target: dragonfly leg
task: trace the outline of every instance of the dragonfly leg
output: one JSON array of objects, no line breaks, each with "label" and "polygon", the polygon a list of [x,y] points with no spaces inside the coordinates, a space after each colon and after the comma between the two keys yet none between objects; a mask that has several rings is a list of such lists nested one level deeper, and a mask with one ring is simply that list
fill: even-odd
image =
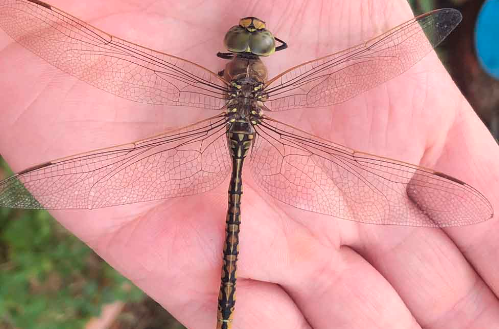
[{"label": "dragonfly leg", "polygon": [[234,55],[233,53],[227,52],[229,53],[224,53],[218,52],[217,55],[217,57],[224,59],[229,59],[227,60],[233,59]]},{"label": "dragonfly leg", "polygon": [[275,40],[281,43],[281,45],[275,48],[275,51],[278,51],[286,49],[288,47],[287,43],[276,37],[275,36]]}]

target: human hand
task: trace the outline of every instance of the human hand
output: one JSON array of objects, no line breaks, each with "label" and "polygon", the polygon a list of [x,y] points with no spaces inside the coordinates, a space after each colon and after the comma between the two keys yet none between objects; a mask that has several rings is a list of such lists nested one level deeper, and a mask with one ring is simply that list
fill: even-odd
[{"label": "human hand", "polygon": [[[238,289],[235,324],[240,327],[317,328],[344,327],[348,328],[430,326],[458,327],[473,321],[477,327],[489,327],[499,322],[494,316],[498,293],[497,251],[496,220],[469,227],[442,230],[363,225],[297,210],[270,199],[245,175]],[[433,54],[403,75],[329,111],[310,110],[286,112],[282,120],[333,141],[356,149],[434,168],[460,178],[479,189],[497,206],[497,193],[490,182],[498,179],[492,169],[497,162],[497,147]],[[54,216],[190,328],[213,328],[218,290],[227,187],[226,183],[212,192],[158,203],[130,205],[90,211],[53,211]],[[127,2],[87,2],[85,9],[72,2],[53,1],[54,5],[120,37],[193,61],[216,72],[224,64],[213,55],[221,49],[222,35],[242,17],[251,15],[263,18],[272,32],[289,44],[289,49],[265,59],[272,76],[294,65],[364,41],[411,17],[405,2],[377,2],[366,8],[360,3],[333,1],[322,7],[309,3],[306,8],[296,6],[288,11],[271,11],[269,7],[286,8],[275,2],[246,7],[215,3],[187,12],[176,5],[152,4],[145,12]],[[1,100],[7,120],[0,124],[0,150],[16,170],[54,158],[130,141],[157,133],[163,129],[196,121],[203,111],[140,105],[116,98],[51,68],[21,47],[15,45],[4,48],[0,68],[9,78],[0,80],[1,90],[10,92]],[[475,297],[475,313],[465,313],[458,304]],[[0,44],[11,43],[9,38],[2,34]],[[22,61],[23,69],[14,68],[13,63]],[[478,314],[490,322],[481,324]]]}]

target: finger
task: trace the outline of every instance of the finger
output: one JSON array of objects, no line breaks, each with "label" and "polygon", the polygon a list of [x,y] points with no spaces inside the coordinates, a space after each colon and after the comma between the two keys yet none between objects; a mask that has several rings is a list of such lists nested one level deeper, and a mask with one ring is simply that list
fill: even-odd
[{"label": "finger", "polygon": [[[308,329],[312,328],[288,294],[279,286],[275,284],[244,279],[238,279],[237,288],[237,300],[235,312],[234,321],[238,328],[285,328]],[[207,326],[205,327],[211,329],[212,327]]]},{"label": "finger", "polygon": [[[87,243],[111,265],[164,307],[173,315],[190,328],[214,328],[216,323],[216,309],[220,276],[220,269],[224,210],[221,206],[222,202],[203,196],[188,198],[179,198],[159,204],[154,208],[144,206],[142,214],[136,214],[136,205],[113,208],[115,211],[122,208],[128,209],[129,214],[119,212],[121,217],[115,215],[108,218],[88,218],[84,226],[64,217],[63,222],[84,238]],[[92,226],[103,220],[108,222],[105,229],[91,237]],[[223,219],[216,221],[216,217]],[[207,198],[210,202],[204,202]],[[191,209],[199,211],[195,213]]]},{"label": "finger", "polygon": [[[221,254],[224,228],[225,198],[221,199],[218,193],[192,197],[186,200],[177,199],[170,203],[166,203],[139,216],[133,215],[130,221],[124,216],[121,222],[116,218],[105,232],[86,241],[114,267],[132,280],[135,284],[160,303],[171,313],[190,328],[214,328],[216,321],[216,311],[220,280]],[[242,328],[263,328],[267,327],[288,328],[309,328],[307,323],[289,296],[278,286],[271,284],[249,280],[240,277],[237,282],[237,301],[234,321]],[[87,233],[91,231],[79,228],[79,232]],[[65,222],[71,227],[71,221]]]},{"label": "finger", "polygon": [[[390,284],[368,263],[348,248],[339,248],[339,240],[325,240],[321,235],[323,231],[308,228],[288,217],[284,214],[280,217],[275,216],[275,205],[269,202],[268,209],[262,208],[261,202],[257,213],[264,214],[261,218],[251,216],[251,195],[246,196],[246,222],[242,224],[243,228],[241,240],[240,274],[257,280],[274,282],[280,285],[290,296],[313,328],[371,328],[375,327],[388,328],[418,328],[411,314]],[[297,210],[289,209],[302,215],[304,223],[313,220],[316,215]],[[329,216],[327,223],[332,222]]]},{"label": "finger", "polygon": [[474,271],[451,240],[442,230],[422,228],[382,227],[369,226],[362,231],[360,241],[354,244],[354,248],[374,266],[388,281],[395,289],[421,326],[427,328],[440,328],[445,327],[462,328],[475,327],[474,323],[482,321],[490,321],[488,328],[499,322],[499,315],[496,311],[499,305],[497,300],[481,279]]},{"label": "finger", "polygon": [[[434,166],[439,170],[454,175],[465,181],[476,188],[488,198],[496,212],[499,208],[499,187],[497,183],[499,179],[499,174],[496,169],[499,162],[499,148],[497,144],[465,100],[461,98],[462,100],[457,111],[457,116],[445,139],[446,143],[442,148],[439,159]],[[478,225],[474,225],[463,228],[451,228],[446,231],[475,270],[495,294],[499,297],[499,222],[496,215],[494,218]],[[422,160],[432,162],[432,156],[428,155]]]}]

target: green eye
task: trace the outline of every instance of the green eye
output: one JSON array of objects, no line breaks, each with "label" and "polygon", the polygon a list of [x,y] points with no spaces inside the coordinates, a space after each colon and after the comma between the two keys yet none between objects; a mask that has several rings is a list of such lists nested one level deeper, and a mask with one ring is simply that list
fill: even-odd
[{"label": "green eye", "polygon": [[231,52],[240,53],[249,51],[249,45],[250,33],[244,28],[240,26],[234,26],[229,30],[225,36],[224,40],[224,44],[227,49]]},{"label": "green eye", "polygon": [[259,56],[268,56],[275,52],[275,39],[271,32],[266,30],[251,32],[247,31],[244,27],[238,26],[233,26],[227,33],[224,40],[225,47],[231,52],[237,53],[250,52]]},{"label": "green eye", "polygon": [[252,34],[249,40],[249,47],[252,53],[261,56],[268,56],[275,52],[275,40],[273,34],[266,30],[263,30]]}]

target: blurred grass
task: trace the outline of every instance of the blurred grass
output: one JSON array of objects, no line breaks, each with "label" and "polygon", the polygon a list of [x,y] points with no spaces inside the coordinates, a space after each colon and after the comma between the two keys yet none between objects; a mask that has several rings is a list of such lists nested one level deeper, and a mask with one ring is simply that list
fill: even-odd
[{"label": "blurred grass", "polygon": [[[0,328],[75,329],[82,328],[91,317],[99,316],[102,305],[116,301],[138,302],[144,299],[144,294],[132,284],[99,258],[90,248],[69,233],[45,211],[28,211],[0,208]],[[0,179],[12,174],[0,156]]]},{"label": "blurred grass", "polygon": [[[441,4],[443,2],[439,0],[408,0],[409,3],[415,15],[419,15],[429,11],[434,10],[438,8],[443,8]],[[455,6],[460,5],[466,2],[472,0],[448,0],[447,7],[449,4]]]},{"label": "blurred grass", "polygon": [[432,10],[436,9],[436,5],[434,0],[410,0],[407,2],[409,2],[416,16]]},{"label": "blurred grass", "polygon": [[[146,328],[151,329],[180,329],[185,328],[159,305],[151,299],[106,263],[87,246],[75,237],[53,219],[47,211],[0,208],[0,329],[82,329],[92,317],[98,317],[104,305],[118,301],[126,303],[125,308],[112,325],[112,329]],[[0,155],[0,180],[13,174]]]}]

